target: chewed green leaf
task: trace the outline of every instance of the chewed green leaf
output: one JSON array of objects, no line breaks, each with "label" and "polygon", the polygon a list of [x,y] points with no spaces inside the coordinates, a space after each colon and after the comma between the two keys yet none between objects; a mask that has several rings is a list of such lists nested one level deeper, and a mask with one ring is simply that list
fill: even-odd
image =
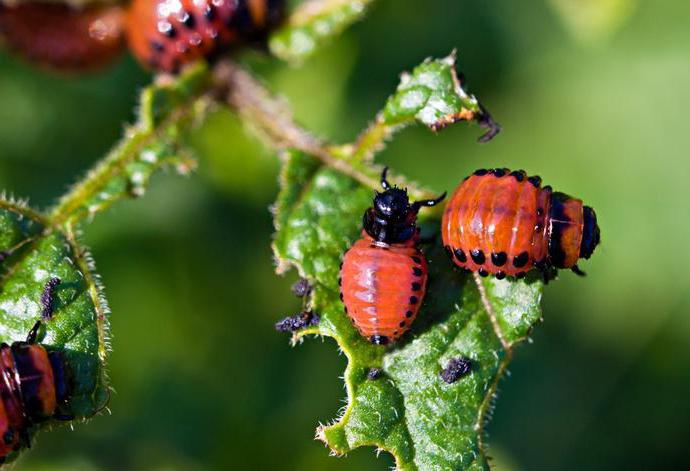
[{"label": "chewed green leaf", "polygon": [[495,122],[477,98],[466,91],[457,73],[455,52],[442,59],[428,59],[408,73],[403,73],[396,91],[388,100],[376,119],[360,137],[350,150],[353,161],[364,161],[371,160],[373,154],[381,149],[385,141],[391,138],[394,132],[414,123],[422,123],[434,132],[459,121],[469,121],[477,123],[487,131],[479,138],[479,142],[488,142],[500,132],[500,125]]},{"label": "chewed green leaf", "polygon": [[107,316],[108,309],[90,259],[84,248],[79,246],[74,234],[51,228],[44,217],[24,206],[12,202],[0,201],[0,250],[3,254],[0,271],[0,339],[8,343],[25,339],[32,325],[42,317],[41,295],[48,280],[57,277],[60,281],[54,292],[53,319],[44,323],[39,340],[46,348],[61,351],[74,375],[74,388],[71,404],[75,418],[82,419],[92,416],[104,407],[108,398],[108,389],[105,372],[108,332]]},{"label": "chewed green leaf", "polygon": [[120,199],[128,197],[138,197],[144,194],[150,178],[159,169],[171,167],[184,175],[195,168],[195,161],[183,143],[183,134],[205,116],[209,102],[203,94],[208,87],[210,75],[206,65],[201,64],[186,70],[181,76],[166,84],[154,84],[143,90],[140,99],[138,123],[126,130],[123,140],[88,174],[84,180],[63,197],[51,214],[51,218],[58,224],[77,221],[86,217],[91,217]]},{"label": "chewed green leaf", "polygon": [[[483,441],[483,430],[498,381],[505,370],[515,344],[524,338],[540,317],[541,282],[533,279],[521,282],[484,280],[478,285],[472,276],[456,273],[438,242],[425,248],[430,268],[428,291],[418,319],[400,342],[389,348],[374,346],[361,337],[352,325],[339,298],[338,275],[342,255],[360,234],[362,214],[371,202],[372,192],[348,176],[326,167],[310,156],[292,151],[286,159],[281,180],[282,186],[275,208],[276,234],[273,247],[281,271],[293,265],[314,285],[310,308],[321,316],[319,324],[296,332],[296,339],[309,333],[333,337],[349,360],[344,376],[348,395],[348,405],[342,416],[330,425],[319,427],[317,434],[336,454],[344,454],[359,446],[377,446],[393,454],[399,469],[482,469],[487,467]],[[471,373],[450,385],[443,381],[440,374],[453,358],[466,358],[472,361]],[[439,220],[431,219],[423,222],[423,230],[430,234],[438,231]],[[367,377],[371,368],[382,368],[381,376],[377,380]]]},{"label": "chewed green leaf", "polygon": [[362,17],[373,0],[309,0],[301,5],[290,17],[284,26],[271,35],[269,46],[272,53],[283,60],[297,62],[305,59],[318,50],[321,46],[329,41]]},{"label": "chewed green leaf", "polygon": [[457,75],[455,53],[443,59],[428,60],[418,66],[410,73],[404,73],[395,94],[389,98],[380,119],[387,125],[395,126],[416,120],[435,130],[461,120],[478,120],[485,114],[477,98],[465,91]]}]

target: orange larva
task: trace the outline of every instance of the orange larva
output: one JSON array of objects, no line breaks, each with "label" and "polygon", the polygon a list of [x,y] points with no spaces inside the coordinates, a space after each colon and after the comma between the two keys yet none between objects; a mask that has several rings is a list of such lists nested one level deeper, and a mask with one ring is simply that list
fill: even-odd
[{"label": "orange larva", "polygon": [[418,313],[426,291],[427,271],[427,261],[418,247],[419,230],[416,224],[417,213],[421,207],[437,205],[446,195],[433,200],[410,203],[406,190],[390,186],[386,179],[385,169],[381,181],[385,192],[375,194],[374,205],[365,212],[362,236],[344,255],[340,273],[341,298],[346,312],[359,332],[372,343],[384,345],[395,341],[409,329]]},{"label": "orange larva", "polygon": [[229,48],[242,44],[260,41],[265,38],[267,32],[281,20],[284,14],[285,0],[133,0],[128,14],[127,27],[127,34],[129,45],[133,53],[143,65],[156,71],[175,73],[184,65],[202,58],[209,58]]},{"label": "orange larva", "polygon": [[500,279],[509,276],[523,277],[531,268],[538,268],[548,280],[558,268],[568,268],[581,275],[577,263],[580,258],[589,259],[600,240],[600,232],[594,210],[580,200],[559,192],[553,192],[550,186],[541,187],[541,178],[527,176],[524,171],[510,171],[506,169],[479,170],[462,182],[449,200],[444,212],[442,224],[442,236],[444,245],[454,263],[460,267],[487,276],[491,273]]},{"label": "orange larva", "polygon": [[80,72],[94,70],[106,65],[113,61],[123,49],[124,45],[122,30],[123,12],[118,6],[97,6],[80,9],[57,3],[23,3],[13,6],[0,4],[0,34],[7,47],[32,62],[48,68],[66,72]]}]

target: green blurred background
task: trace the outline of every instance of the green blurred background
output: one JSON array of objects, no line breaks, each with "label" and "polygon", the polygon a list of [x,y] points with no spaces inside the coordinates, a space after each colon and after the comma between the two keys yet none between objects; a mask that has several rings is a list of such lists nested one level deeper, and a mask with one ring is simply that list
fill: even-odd
[{"label": "green blurred background", "polygon": [[[505,129],[488,146],[475,144],[479,129],[460,124],[434,135],[419,127],[406,131],[385,150],[380,160],[438,190],[451,190],[462,177],[479,167],[509,166],[540,174],[553,187],[580,197],[598,211],[604,242],[586,268],[586,280],[567,273],[545,289],[544,322],[533,334],[534,343],[519,348],[509,378],[503,381],[489,434],[497,469],[676,469],[688,465],[690,415],[690,323],[687,294],[690,251],[684,246],[690,229],[688,204],[690,77],[690,3],[685,0],[551,0],[523,1],[431,0],[424,2],[379,1],[366,19],[297,70],[265,58],[251,58],[253,68],[293,103],[299,119],[322,135],[346,142],[368,123],[397,84],[398,74],[431,55],[444,56],[454,47],[470,86]],[[384,453],[377,459],[372,449],[360,449],[347,458],[333,459],[313,437],[316,425],[334,418],[346,394],[339,378],[346,364],[332,341],[310,340],[293,349],[272,327],[278,318],[298,311],[300,304],[288,291],[296,275],[280,278],[273,274],[269,207],[276,194],[277,160],[246,134],[229,112],[218,112],[190,139],[201,157],[199,173],[191,178],[158,176],[144,199],[119,204],[87,228],[85,239],[92,248],[112,308],[111,411],[89,422],[39,435],[35,448],[19,460],[20,469],[387,469],[393,462]],[[45,74],[0,53],[0,187],[45,208],[114,143],[132,114],[138,90],[151,79],[128,56],[101,75],[72,80]]]}]

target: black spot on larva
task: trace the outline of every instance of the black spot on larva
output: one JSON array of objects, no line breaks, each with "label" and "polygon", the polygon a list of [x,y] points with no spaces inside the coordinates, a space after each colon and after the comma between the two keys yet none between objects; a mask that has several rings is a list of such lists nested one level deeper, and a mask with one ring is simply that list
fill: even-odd
[{"label": "black spot on larva", "polygon": [[464,263],[468,260],[467,259],[466,255],[462,249],[456,249],[454,253],[456,259],[462,263]]},{"label": "black spot on larva", "polygon": [[177,34],[177,32],[173,25],[169,22],[165,21],[163,21],[158,23],[157,27],[159,32],[163,34],[169,38],[175,38]]},{"label": "black spot on larva", "polygon": [[405,321],[401,321],[399,324],[399,327],[403,328],[403,326],[404,328],[406,324]]},{"label": "black spot on larva", "polygon": [[416,282],[413,282],[411,286],[411,287],[413,291],[417,291],[421,290],[421,284]]},{"label": "black spot on larva", "polygon": [[340,300],[342,301],[344,297],[342,292],[341,291],[339,298],[340,296]]},{"label": "black spot on larva", "polygon": [[498,168],[493,170],[493,174],[497,177],[499,178],[504,176],[506,173],[506,169],[500,168]]},{"label": "black spot on larva", "polygon": [[478,274],[482,277],[487,277],[489,274],[489,272],[483,268],[481,268],[478,270]]},{"label": "black spot on larva", "polygon": [[517,171],[512,171],[510,174],[510,176],[514,177],[518,182],[522,182],[526,177],[526,173],[522,170],[515,170]]},{"label": "black spot on larva", "polygon": [[395,339],[399,334],[399,330],[398,332],[397,330],[393,332],[393,335]]},{"label": "black spot on larva", "polygon": [[370,368],[367,374],[367,378],[370,380],[376,380],[380,378],[383,374],[383,370],[380,368]]},{"label": "black spot on larva", "polygon": [[411,257],[413,261],[417,264],[421,264],[421,260],[420,258],[416,256],[413,256]]},{"label": "black spot on larva", "polygon": [[165,48],[165,46],[163,43],[156,41],[150,41],[150,45],[153,50],[160,53],[161,52],[163,52]]},{"label": "black spot on larva", "polygon": [[540,224],[536,224],[535,227],[535,232],[540,232],[543,228],[544,227]]},{"label": "black spot on larva", "polygon": [[485,257],[483,252],[479,249],[473,249],[475,250],[471,250],[470,254],[473,261],[478,265],[482,265],[485,261]]},{"label": "black spot on larva", "polygon": [[414,275],[419,277],[422,276],[423,272],[420,268],[416,267],[413,268],[413,273]]},{"label": "black spot on larva", "polygon": [[498,267],[502,266],[506,263],[507,259],[507,255],[505,252],[501,252],[495,253],[495,252],[491,254],[491,258],[492,264]]},{"label": "black spot on larva", "polygon": [[193,29],[195,26],[196,22],[193,13],[187,11],[183,11],[182,16],[180,19],[183,25],[189,29]]},{"label": "black spot on larva", "polygon": [[490,172],[486,169],[479,169],[474,172],[474,175],[481,176],[485,175]]},{"label": "black spot on larva", "polygon": [[504,272],[500,271],[499,271],[495,274],[495,277],[499,280],[505,279],[506,275]]},{"label": "black spot on larva", "polygon": [[524,279],[526,275],[526,272],[520,272],[515,275],[517,279]]},{"label": "black spot on larva", "polygon": [[338,277],[338,286],[342,286],[342,277]]},{"label": "black spot on larva", "polygon": [[544,209],[540,207],[541,208],[537,208],[537,216],[543,216],[544,214]]},{"label": "black spot on larva", "polygon": [[529,259],[529,254],[525,251],[514,257],[513,263],[514,267],[519,268],[523,267],[528,263]]},{"label": "black spot on larva", "polygon": [[390,341],[390,339],[386,336],[379,335],[375,335],[370,337],[370,342],[377,345],[387,345]]},{"label": "black spot on larva", "polygon": [[342,270],[343,264],[342,260],[339,266],[340,270],[341,268]]},{"label": "black spot on larva", "polygon": [[282,332],[294,332],[298,330],[318,324],[320,318],[317,314],[310,311],[305,311],[293,316],[290,316],[283,319],[275,324],[275,330]]},{"label": "black spot on larva", "polygon": [[541,184],[542,180],[539,176],[532,176],[528,177],[528,180],[534,187],[539,188]]},{"label": "black spot on larva", "polygon": [[449,246],[445,246],[444,248],[449,257],[453,258],[453,251],[451,247]]},{"label": "black spot on larva", "polygon": [[412,311],[408,310],[405,315],[406,315],[407,318],[409,318],[413,317],[414,313]]},{"label": "black spot on larva", "polygon": [[211,21],[215,20],[215,7],[211,4],[209,4],[204,12],[204,16],[206,20]]},{"label": "black spot on larva", "polygon": [[307,295],[311,292],[311,286],[308,280],[304,278],[300,278],[299,280],[292,285],[291,290],[294,295],[298,297],[303,297]]},{"label": "black spot on larva", "polygon": [[440,376],[442,380],[448,384],[451,384],[457,381],[471,372],[473,365],[472,360],[466,357],[452,358],[446,367],[441,371]]},{"label": "black spot on larva", "polygon": [[414,305],[415,304],[418,302],[418,298],[415,296],[411,296],[409,299],[409,303]]},{"label": "black spot on larva", "polygon": [[347,315],[348,314],[348,310],[346,306],[344,306],[344,311]]}]

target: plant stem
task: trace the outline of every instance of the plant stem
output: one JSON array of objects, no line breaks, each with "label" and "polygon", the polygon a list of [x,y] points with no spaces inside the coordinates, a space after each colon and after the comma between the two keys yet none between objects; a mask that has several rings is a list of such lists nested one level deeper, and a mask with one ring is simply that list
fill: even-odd
[{"label": "plant stem", "polygon": [[[379,176],[382,169],[363,162],[353,150],[363,147],[356,144],[341,146],[331,145],[314,136],[294,121],[291,111],[283,101],[270,93],[261,83],[245,70],[229,60],[218,62],[214,70],[214,80],[217,90],[245,122],[260,135],[268,146],[278,149],[295,149],[316,157],[329,167],[333,168],[373,189],[380,189]],[[406,187],[413,198],[422,199],[431,197],[433,193],[406,182],[392,178],[397,185]],[[371,136],[365,149],[371,149],[377,146],[377,138]]]}]

